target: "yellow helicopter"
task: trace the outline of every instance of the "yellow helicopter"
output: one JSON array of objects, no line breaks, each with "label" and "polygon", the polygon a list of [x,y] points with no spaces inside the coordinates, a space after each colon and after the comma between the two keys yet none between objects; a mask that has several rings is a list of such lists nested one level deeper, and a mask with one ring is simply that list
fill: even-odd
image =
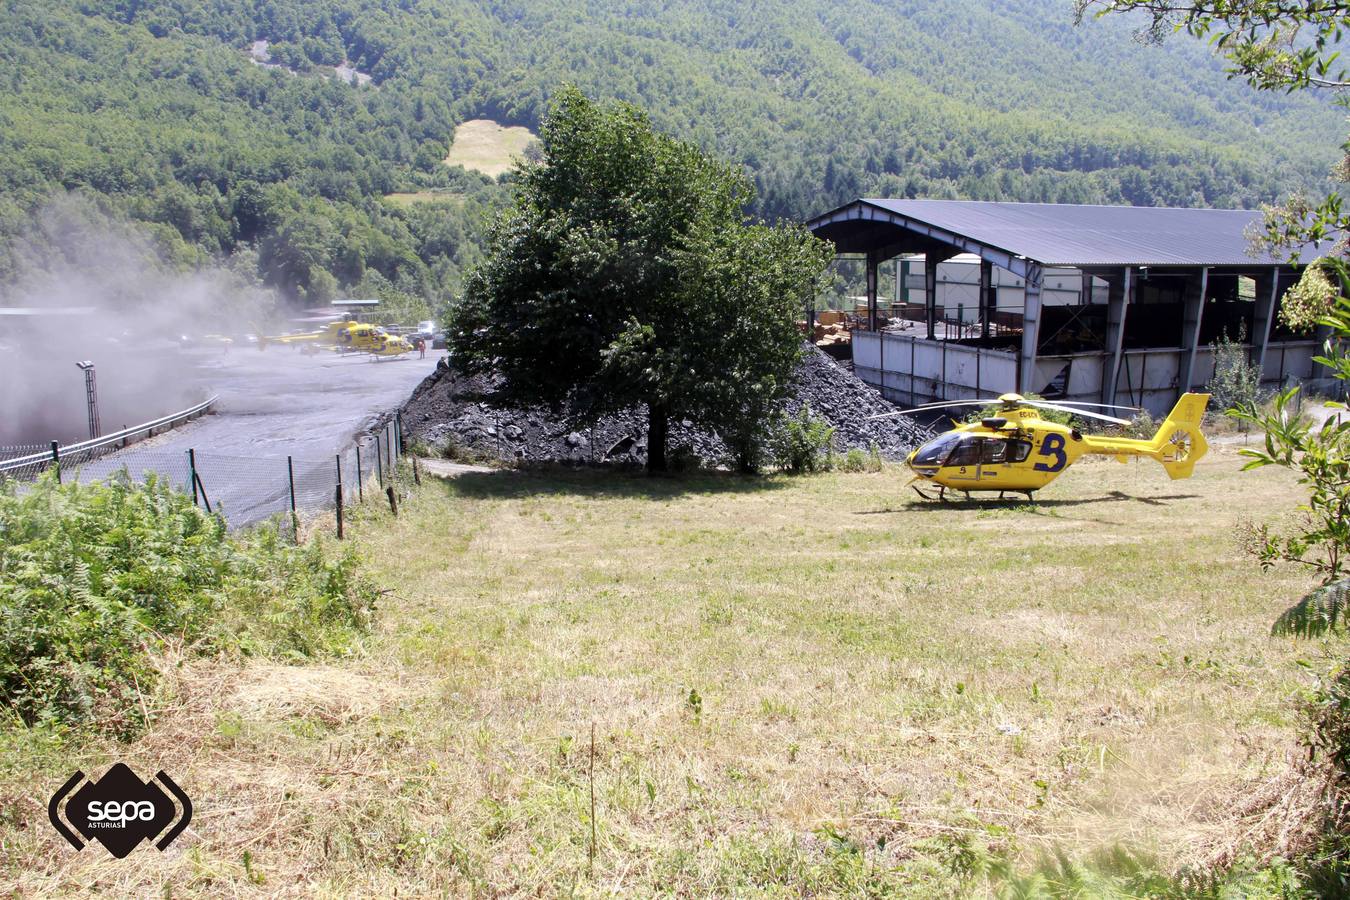
[{"label": "yellow helicopter", "polygon": [[309,347],[328,347],[338,352],[363,352],[372,354],[372,358],[400,356],[412,352],[413,346],[404,338],[388,334],[383,327],[352,321],[331,322],[321,331],[298,334],[265,337],[260,334],[258,341],[259,349],[264,349],[268,343],[291,345],[300,345],[302,349]]},{"label": "yellow helicopter", "polygon": [[[985,406],[1000,404],[995,414],[972,423],[962,424],[920,446],[905,460],[915,475],[909,483],[922,498],[944,500],[947,489],[964,492],[987,491],[1023,493],[1030,498],[1086,453],[1110,456],[1123,463],[1130,456],[1140,456],[1158,460],[1172,479],[1188,478],[1209,447],[1199,428],[1210,394],[1185,393],[1150,440],[1084,434],[1077,428],[1042,419],[1039,410],[1055,410],[1119,425],[1131,425],[1128,420],[1086,410],[1083,406],[1129,409],[1101,404],[1031,400],[1011,392],[996,399],[939,402],[871,418],[880,418],[957,406]],[[923,492],[918,485],[926,481],[939,486],[936,497]]]},{"label": "yellow helicopter", "polygon": [[321,330],[312,332],[274,336],[265,336],[258,330],[258,345],[260,350],[264,350],[268,344],[299,345],[318,345],[340,347],[344,341],[350,343],[350,330],[370,327],[354,321],[336,321],[330,323]]},{"label": "yellow helicopter", "polygon": [[382,339],[374,342],[374,346],[364,351],[371,354],[371,360],[374,361],[380,358],[396,358],[412,352],[414,347],[407,339],[401,336],[382,334]]}]

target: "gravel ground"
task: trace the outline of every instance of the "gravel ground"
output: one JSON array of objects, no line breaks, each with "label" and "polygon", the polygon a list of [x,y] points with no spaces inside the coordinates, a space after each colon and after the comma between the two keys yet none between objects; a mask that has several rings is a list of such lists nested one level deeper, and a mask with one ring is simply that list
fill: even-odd
[{"label": "gravel ground", "polygon": [[[473,455],[514,460],[642,464],[646,457],[646,412],[642,407],[600,420],[593,428],[576,429],[545,407],[502,406],[494,399],[501,382],[492,376],[466,377],[443,365],[419,385],[402,411],[405,437],[437,448],[452,445]],[[924,439],[928,432],[905,416],[871,421],[868,417],[898,409],[875,391],[813,346],[808,345],[798,369],[794,394],[784,404],[789,413],[796,414],[804,403],[835,427],[835,449],[840,452],[877,445],[884,458],[901,459]],[[669,448],[689,447],[703,461],[715,464],[726,462],[726,447],[717,436],[694,428],[690,421],[672,421]]]}]

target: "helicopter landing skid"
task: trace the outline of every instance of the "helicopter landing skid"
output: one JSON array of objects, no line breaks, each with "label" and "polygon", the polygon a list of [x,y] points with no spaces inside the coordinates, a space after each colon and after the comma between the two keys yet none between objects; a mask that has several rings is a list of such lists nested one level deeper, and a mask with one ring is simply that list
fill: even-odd
[{"label": "helicopter landing skid", "polygon": [[[1034,491],[1021,491],[1017,493],[1024,493],[1028,503],[1035,504]],[[1005,500],[1005,491],[999,491],[999,501]]]},{"label": "helicopter landing skid", "polygon": [[[922,498],[930,501],[951,502],[945,497],[946,487],[939,484],[937,495],[926,493],[915,484],[911,483],[910,488]],[[1026,495],[1027,502],[1032,504],[1036,503],[1033,491],[1017,491]],[[1000,490],[998,494],[998,501],[1004,501],[1010,499],[1005,496],[1006,491]],[[974,499],[969,491],[962,491],[967,501]]]}]

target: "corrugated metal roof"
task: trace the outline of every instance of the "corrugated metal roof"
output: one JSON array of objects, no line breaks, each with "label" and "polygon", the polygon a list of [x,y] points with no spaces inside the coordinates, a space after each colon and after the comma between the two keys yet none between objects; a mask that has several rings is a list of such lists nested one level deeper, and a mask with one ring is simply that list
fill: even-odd
[{"label": "corrugated metal roof", "polygon": [[[1276,265],[1285,262],[1267,254],[1251,255],[1245,229],[1260,218],[1259,211],[939,200],[863,199],[863,203],[961,235],[1048,266],[1235,266]],[[1304,253],[1305,261],[1317,254]]]}]

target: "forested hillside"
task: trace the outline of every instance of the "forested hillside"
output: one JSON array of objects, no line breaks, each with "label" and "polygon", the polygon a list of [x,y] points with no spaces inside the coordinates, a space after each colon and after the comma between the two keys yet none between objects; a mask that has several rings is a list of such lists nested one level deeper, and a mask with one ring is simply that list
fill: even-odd
[{"label": "forested hillside", "polygon": [[[486,177],[442,164],[458,122],[477,117],[536,127],[557,84],[571,80],[594,97],[626,99],[647,108],[658,126],[744,164],[759,185],[758,215],[803,217],[860,194],[1147,204],[1249,206],[1322,179],[1340,137],[1341,116],[1317,99],[1270,97],[1226,81],[1217,62],[1187,43],[1148,48],[1131,41],[1129,22],[1111,21],[1072,26],[1069,0],[921,0],[909,3],[836,0],[658,3],[430,0],[5,0],[0,46],[0,282],[24,266],[54,264],[32,217],[57,192],[85,193],[96,218],[146,223],[172,265],[188,268],[232,257],[234,266],[293,299],[320,300],[343,293],[380,294],[405,306],[436,305],[457,288],[462,273],[477,257],[479,227],[503,191]],[[269,40],[273,66],[258,65],[247,52],[253,41]],[[386,194],[421,190],[435,202],[390,203]],[[346,62],[371,78],[344,80],[332,68]]]}]

